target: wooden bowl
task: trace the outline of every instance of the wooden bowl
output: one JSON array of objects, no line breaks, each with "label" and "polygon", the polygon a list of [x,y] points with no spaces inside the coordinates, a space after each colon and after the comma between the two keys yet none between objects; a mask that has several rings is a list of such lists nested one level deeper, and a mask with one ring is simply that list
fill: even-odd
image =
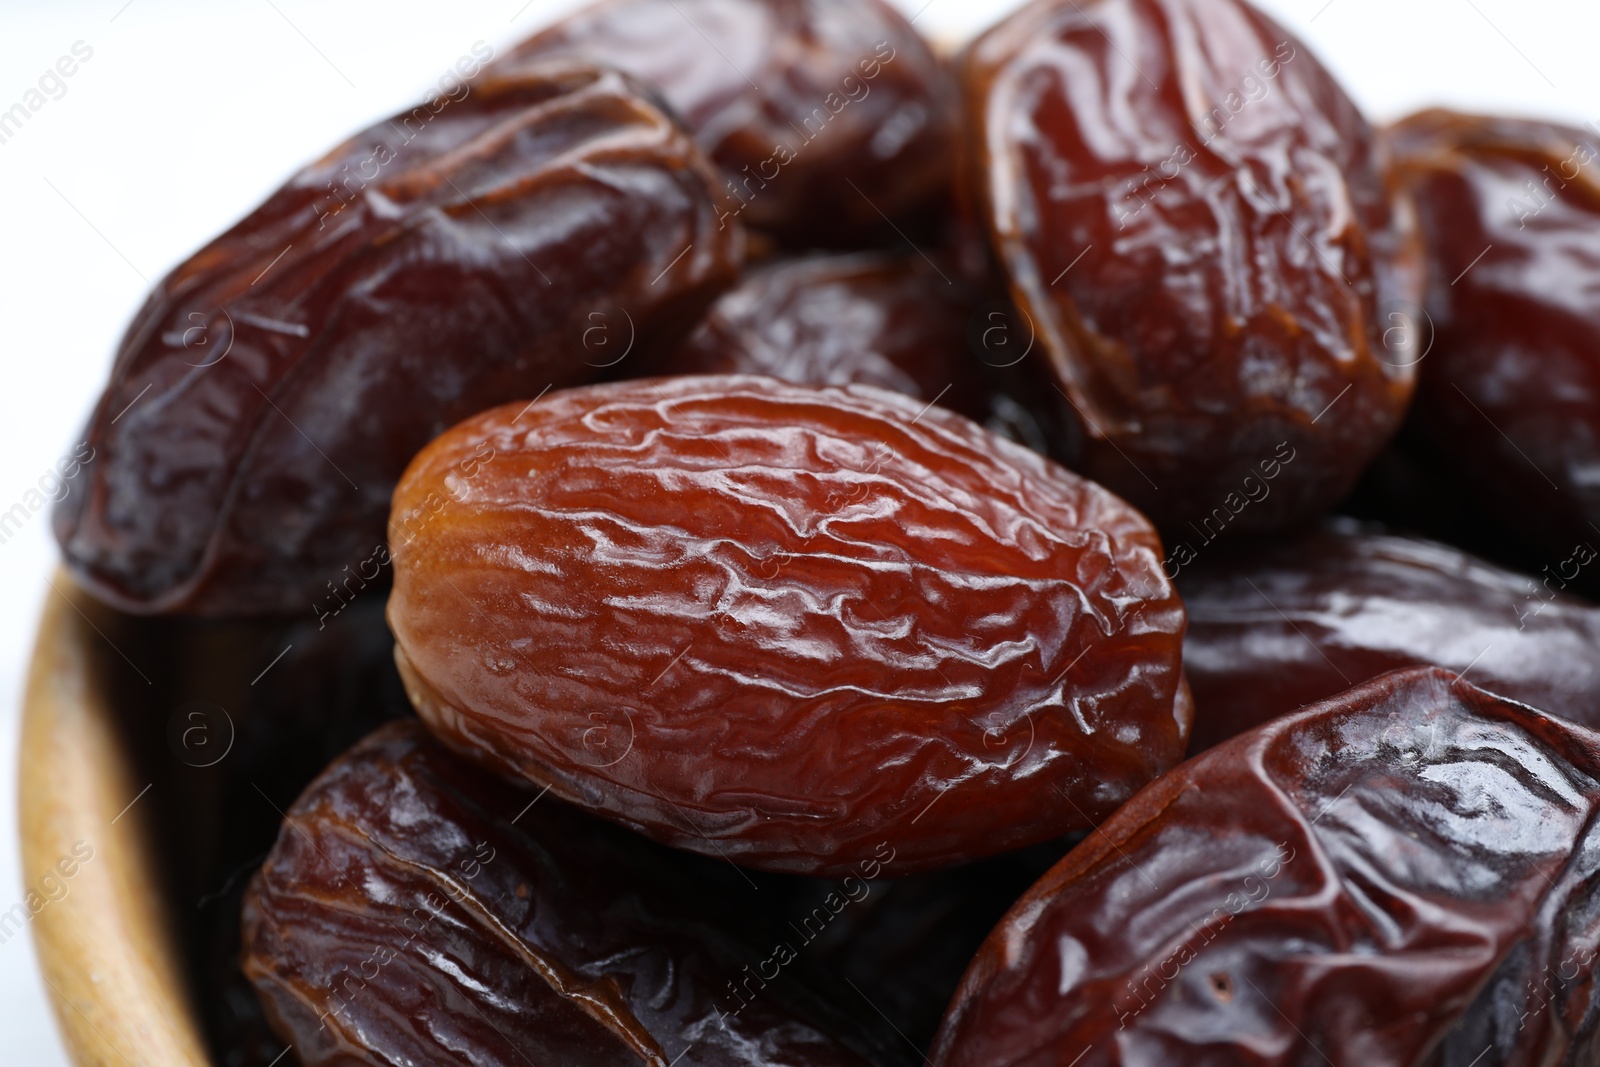
[{"label": "wooden bowl", "polygon": [[125,669],[112,639],[117,626],[109,614],[58,572],[43,611],[26,687],[19,761],[19,802],[23,868],[32,931],[38,959],[69,1054],[79,1067],[207,1067],[209,1062],[184,977],[177,938],[161,899],[144,791],[146,787],[125,744],[111,680]]}]

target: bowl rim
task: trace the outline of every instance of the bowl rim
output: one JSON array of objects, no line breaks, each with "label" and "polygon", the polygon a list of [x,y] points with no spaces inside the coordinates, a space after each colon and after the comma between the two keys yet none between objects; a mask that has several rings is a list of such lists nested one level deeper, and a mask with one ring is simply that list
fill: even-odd
[{"label": "bowl rim", "polygon": [[0,932],[24,923],[31,926],[37,963],[70,1059],[79,1067],[212,1067],[191,1000],[176,936],[164,908],[143,798],[150,786],[140,782],[119,737],[106,666],[118,653],[105,631],[113,629],[113,617],[58,568],[42,612],[24,691],[18,766],[18,805],[26,917],[0,913]]}]

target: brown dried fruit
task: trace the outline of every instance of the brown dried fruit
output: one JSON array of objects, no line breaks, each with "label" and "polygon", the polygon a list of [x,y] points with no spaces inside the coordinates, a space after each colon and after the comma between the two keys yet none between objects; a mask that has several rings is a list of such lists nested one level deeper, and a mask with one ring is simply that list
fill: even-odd
[{"label": "brown dried fruit", "polygon": [[[1279,25],[1238,0],[1037,0],[973,42],[960,64],[969,128],[971,200],[1018,305],[1037,332],[1042,394],[1028,399],[1064,428],[1056,448],[1068,463],[1127,498],[1174,536],[1213,516],[1236,529],[1273,528],[1314,516],[1338,501],[1398,427],[1412,392],[1416,358],[1386,316],[1414,310],[1415,242],[1392,211],[1373,132],[1327,70]],[[1262,463],[1282,446],[1296,457],[1273,493],[1246,507]]]},{"label": "brown dried fruit", "polygon": [[736,286],[718,298],[699,327],[653,371],[665,374],[763,374],[806,385],[864,384],[887,388],[973,416],[986,413],[986,390],[978,361],[967,348],[966,332],[972,309],[965,292],[920,255],[857,254],[786,259],[749,271]]},{"label": "brown dried fruit", "polygon": [[[1468,115],[1435,110],[1410,117],[1389,130],[1398,172],[1417,203],[1429,259],[1427,310],[1434,333],[1432,349],[1423,365],[1413,424],[1436,460],[1469,482],[1476,522],[1500,523],[1545,554],[1542,562],[1566,559],[1576,545],[1594,539],[1600,515],[1600,266],[1593,249],[1600,238],[1600,132],[1529,120]],[[1590,589],[1600,589],[1600,581],[1587,574]]]},{"label": "brown dried fruit", "polygon": [[751,1000],[736,1009],[727,991],[768,948],[739,917],[750,908],[727,905],[699,865],[717,863],[670,852],[546,798],[509,787],[449,754],[414,721],[381,728],[332,766],[294,804],[275,847],[252,884],[243,915],[245,965],[279,1037],[292,1044],[305,1067],[454,1063],[502,1067],[530,1063],[580,1067],[853,1067],[900,1062],[892,1034],[861,1033],[838,1009],[799,980],[804,961],[749,987]]},{"label": "brown dried fruit", "polygon": [[1190,751],[1198,751],[1273,718],[1340,693],[1351,686],[1404,666],[1435,665],[1466,673],[1480,687],[1591,727],[1600,726],[1600,607],[1559,591],[1568,577],[1598,554],[1591,546],[1537,578],[1505,570],[1445,545],[1419,539],[1377,534],[1342,525],[1270,544],[1245,542],[1203,558],[1177,576],[1190,624],[1185,641],[1185,668],[1198,708]]},{"label": "brown dried fruit", "polygon": [[900,875],[1043,841],[1100,819],[1181,756],[1191,717],[1179,663],[1184,612],[1161,569],[1159,540],[1144,518],[1110,493],[948,411],[866,386],[808,388],[759,377],[707,376],[634,381],[581,388],[488,412],[453,428],[421,453],[398,486],[390,531],[397,577],[388,612],[409,694],[427,723],[464,753],[672,844],[775,870],[841,874],[888,842]]},{"label": "brown dried fruit", "polygon": [[800,247],[860,245],[864,240],[893,240],[920,215],[947,203],[957,97],[949,73],[899,11],[880,0],[607,0],[576,12],[519,45],[496,69],[516,68],[529,58],[576,54],[612,64],[657,87],[709,156],[723,169],[728,215]]},{"label": "brown dried fruit", "polygon": [[442,98],[358,135],[297,175],[261,207],[162,281],[130,328],[86,436],[96,453],[84,488],[65,497],[55,516],[56,533],[73,574],[99,597],[129,611],[211,614],[309,613],[380,547],[393,483],[417,449],[452,423],[493,404],[598,373],[581,340],[597,314],[630,319],[643,342],[673,343],[735,274],[741,252],[737,230],[719,225],[715,173],[686,136],[623,75],[570,61],[554,61],[512,76],[479,81],[460,99]]},{"label": "brown dried fruit", "polygon": [[1600,735],[1476,688],[1439,668],[1414,668],[1387,675],[1215,747],[1151,784],[1033,887],[994,931],[963,979],[933,1056],[934,1067],[1162,1067],[1197,1065],[1417,1067],[1591,1064],[1600,1020],[1593,974],[1600,936]]}]

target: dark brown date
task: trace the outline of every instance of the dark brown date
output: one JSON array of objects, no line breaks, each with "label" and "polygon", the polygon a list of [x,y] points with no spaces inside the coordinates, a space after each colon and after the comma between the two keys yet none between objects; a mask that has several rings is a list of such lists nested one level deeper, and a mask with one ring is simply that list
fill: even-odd
[{"label": "dark brown date", "polygon": [[1184,612],[1161,568],[1159,539],[1143,517],[1108,492],[948,411],[867,386],[809,388],[754,375],[646,379],[570,390],[481,414],[436,439],[418,456],[397,489],[390,529],[397,575],[388,614],[409,696],[426,722],[465,754],[673,845],[776,871],[843,875],[888,842],[898,876],[1050,839],[1103,817],[1182,756],[1192,711],[1179,664]]},{"label": "dark brown date", "polygon": [[895,229],[948,202],[956,103],[951,76],[901,13],[881,0],[605,0],[579,11],[523,42],[497,66],[515,68],[526,60],[553,54],[578,55],[615,65],[656,86],[724,174],[728,216],[800,247],[861,245],[866,240],[897,239]]},{"label": "dark brown date", "polygon": [[1414,419],[1418,433],[1440,461],[1469,481],[1479,514],[1503,520],[1553,561],[1566,558],[1575,542],[1593,540],[1600,517],[1600,304],[1594,297],[1600,282],[1600,136],[1594,131],[1532,121],[1429,111],[1405,120],[1389,132],[1405,188],[1414,196],[1427,248],[1429,277],[1425,308],[1431,320],[1434,346],[1423,363]]},{"label": "dark brown date", "polygon": [[554,61],[512,76],[480,81],[361,133],[297,175],[257,210],[162,281],[130,328],[86,435],[95,452],[85,491],[69,494],[55,513],[56,533],[73,573],[98,597],[129,611],[232,614],[311,613],[381,546],[390,493],[405,464],[425,442],[465,415],[541,388],[586,380],[598,372],[582,342],[596,315],[631,321],[642,340],[674,344],[719,290],[732,282],[742,250],[738,231],[718,222],[717,178],[693,144],[621,74],[570,61]]},{"label": "dark brown date", "polygon": [[[1172,536],[1188,536],[1191,523],[1235,530],[1276,528],[1315,516],[1340,500],[1399,425],[1413,388],[1416,356],[1385,320],[1391,301],[1415,298],[1416,242],[1391,205],[1373,132],[1325,68],[1280,26],[1239,0],[1037,0],[977,39],[960,63],[969,131],[966,196],[1008,278],[1012,295],[1039,343],[1031,357],[1046,382],[1034,402],[1061,428],[1055,451],[1070,465],[1133,502]],[[1263,461],[1295,455],[1272,493],[1256,501]]]},{"label": "dark brown date", "polygon": [[1477,689],[1441,668],[1396,671],[1212,749],[1151,784],[1033,887],[995,930],[962,981],[933,1057],[935,1067],[1056,1067],[1359,1064],[1365,1067],[1511,1067],[1592,1064],[1597,1040],[1594,965],[1600,946],[1600,780],[1600,735]]},{"label": "dark brown date", "polygon": [[816,385],[866,384],[890,389],[975,416],[986,413],[986,387],[965,336],[973,306],[946,276],[922,257],[863,253],[846,256],[820,256],[781,261],[753,270],[714,303],[705,320],[674,352],[653,369],[664,374],[713,373],[765,374],[798,383]]},{"label": "dark brown date", "polygon": [[563,1067],[866,1067],[902,1059],[879,1035],[860,1033],[843,1013],[798,980],[793,954],[772,973],[746,980],[769,947],[730,918],[750,909],[717,900],[718,879],[697,877],[706,861],[675,854],[540,795],[512,788],[448,753],[415,722],[382,727],[327,770],[298,800],[246,899],[243,918],[245,965],[277,1034],[294,1047],[304,1066],[463,1062],[486,1065],[559,1064]]},{"label": "dark brown date", "polygon": [[1203,559],[1177,576],[1190,622],[1184,645],[1185,668],[1196,702],[1196,720],[1190,752],[1197,752],[1270,719],[1397,668],[1432,664],[1464,672],[1479,686],[1591,727],[1600,726],[1600,608],[1562,591],[1567,582],[1598,555],[1589,544],[1579,545],[1575,556],[1537,576],[1514,573],[1437,542],[1365,532],[1343,524],[1277,544],[1246,543]]}]

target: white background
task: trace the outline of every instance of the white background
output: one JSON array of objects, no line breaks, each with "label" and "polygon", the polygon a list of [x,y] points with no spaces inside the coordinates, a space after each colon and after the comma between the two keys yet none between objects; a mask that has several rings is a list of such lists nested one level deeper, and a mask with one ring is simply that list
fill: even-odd
[{"label": "white background", "polygon": [[[480,39],[500,49],[574,4],[569,0],[348,1],[337,5],[313,0],[77,0],[26,5],[21,0],[0,0],[0,112],[10,107],[80,40],[94,55],[0,152],[0,513],[12,507],[76,441],[124,326],[154,280],[250,209],[296,168],[358,129],[415,101]],[[1372,117],[1383,121],[1432,103],[1600,122],[1600,5],[1582,0],[1260,0],[1329,63]],[[20,899],[14,781],[18,706],[33,628],[56,552],[43,511],[0,551],[0,912]],[[25,938],[0,945],[0,1057],[9,1063],[54,1067],[65,1063]],[[958,41],[1015,5],[1011,0],[896,0],[929,35]]]}]

